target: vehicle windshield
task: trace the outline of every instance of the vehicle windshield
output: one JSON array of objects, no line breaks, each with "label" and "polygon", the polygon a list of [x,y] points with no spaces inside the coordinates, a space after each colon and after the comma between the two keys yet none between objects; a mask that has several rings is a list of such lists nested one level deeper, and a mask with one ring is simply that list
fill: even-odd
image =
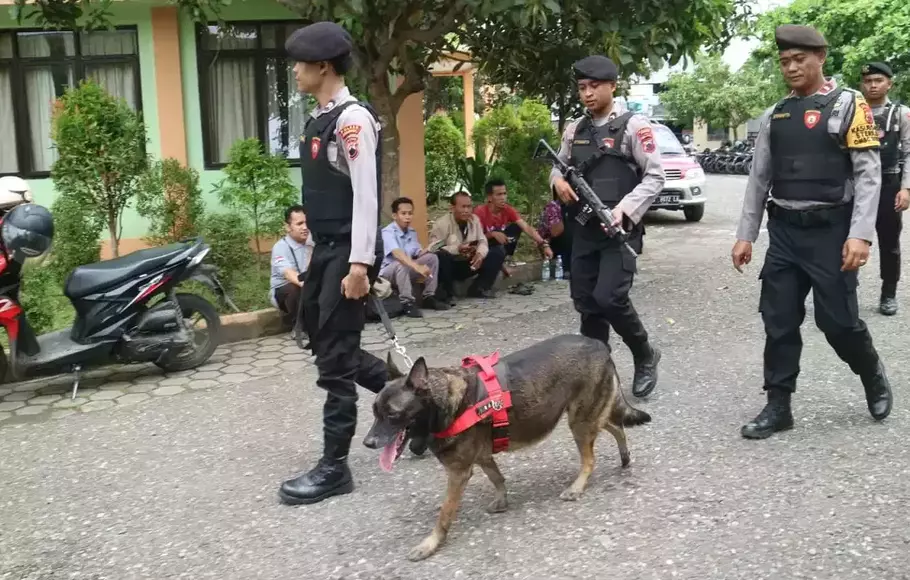
[{"label": "vehicle windshield", "polygon": [[662,155],[676,156],[677,155],[684,156],[686,153],[678,139],[670,129],[665,126],[654,124],[653,127],[656,138],[657,144]]}]

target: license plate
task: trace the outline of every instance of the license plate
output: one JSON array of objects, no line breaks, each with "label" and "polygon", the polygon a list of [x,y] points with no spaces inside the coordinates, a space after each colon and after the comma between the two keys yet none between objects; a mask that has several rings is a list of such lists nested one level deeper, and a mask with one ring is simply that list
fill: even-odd
[{"label": "license plate", "polygon": [[680,197],[677,195],[662,195],[658,197],[658,203],[663,204],[674,204],[679,202]]}]

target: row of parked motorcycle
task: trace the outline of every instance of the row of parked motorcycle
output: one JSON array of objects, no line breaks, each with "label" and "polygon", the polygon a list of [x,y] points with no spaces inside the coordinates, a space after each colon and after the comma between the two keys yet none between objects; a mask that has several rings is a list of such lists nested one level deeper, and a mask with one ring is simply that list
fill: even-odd
[{"label": "row of parked motorcycle", "polygon": [[731,143],[727,142],[717,149],[713,150],[707,148],[700,153],[696,153],[695,157],[706,173],[737,175],[748,175],[751,169],[754,149],[754,144],[742,141]]}]

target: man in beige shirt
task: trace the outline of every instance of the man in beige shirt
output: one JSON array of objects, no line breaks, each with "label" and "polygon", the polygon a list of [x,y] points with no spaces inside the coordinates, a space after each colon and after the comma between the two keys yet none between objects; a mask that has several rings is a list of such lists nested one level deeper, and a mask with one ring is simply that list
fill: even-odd
[{"label": "man in beige shirt", "polygon": [[436,221],[430,233],[430,246],[444,244],[436,252],[439,258],[439,284],[437,292],[437,300],[444,300],[450,303],[454,300],[454,282],[474,278],[468,292],[468,297],[483,298],[495,298],[492,288],[505,260],[505,251],[503,246],[490,247],[488,243],[479,219],[473,212],[473,201],[467,192],[458,192],[451,197],[452,212]]}]

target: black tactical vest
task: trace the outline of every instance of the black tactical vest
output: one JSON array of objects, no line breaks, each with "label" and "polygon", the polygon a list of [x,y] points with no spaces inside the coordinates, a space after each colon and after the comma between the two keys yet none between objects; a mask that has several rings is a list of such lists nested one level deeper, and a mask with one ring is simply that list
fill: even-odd
[{"label": "black tactical vest", "polygon": [[879,131],[879,139],[881,144],[880,153],[882,172],[888,174],[901,173],[900,130],[900,105],[896,103],[888,103],[874,118]]},{"label": "black tactical vest", "polygon": [[571,149],[569,164],[575,166],[584,177],[598,197],[610,208],[614,207],[641,182],[641,173],[631,168],[629,164],[631,160],[620,152],[627,125],[633,113],[627,112],[597,128],[588,116],[583,117],[577,126]]},{"label": "black tactical vest", "polygon": [[[313,232],[318,242],[318,237],[350,237],[353,218],[353,189],[350,177],[333,166],[327,157],[328,143],[336,141],[335,133],[338,117],[347,107],[356,103],[364,107],[376,118],[375,113],[368,104],[350,100],[315,118],[309,117],[305,126],[304,136],[300,145],[300,156],[302,175],[302,203],[306,211],[308,229]],[[380,214],[382,205],[381,180],[381,132],[376,147],[378,209]],[[344,143],[336,143],[338,158],[345,157],[346,153]]]}]

